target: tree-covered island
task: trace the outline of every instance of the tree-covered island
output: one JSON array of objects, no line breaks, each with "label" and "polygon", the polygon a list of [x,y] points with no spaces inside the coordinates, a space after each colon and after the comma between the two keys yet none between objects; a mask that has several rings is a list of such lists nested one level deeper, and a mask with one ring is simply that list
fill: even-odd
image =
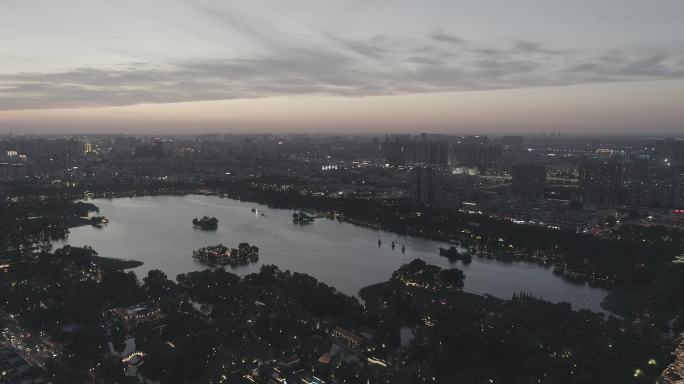
[{"label": "tree-covered island", "polygon": [[440,256],[445,257],[451,262],[454,262],[460,260],[465,264],[468,264],[472,262],[472,256],[468,253],[460,253],[456,247],[452,246],[448,248],[440,248],[439,250]]},{"label": "tree-covered island", "polygon": [[218,226],[218,219],[214,217],[203,216],[202,218],[194,218],[192,221],[193,225],[200,228],[204,230],[216,230]]},{"label": "tree-covered island", "polygon": [[248,243],[239,243],[238,248],[229,248],[221,244],[211,246],[203,247],[194,251],[192,257],[202,263],[212,266],[228,266],[235,267],[240,265],[244,265],[258,261],[259,248]]},{"label": "tree-covered island", "polygon": [[463,287],[465,277],[464,272],[457,268],[449,269],[443,269],[433,265],[428,265],[424,260],[416,259],[408,263],[403,265],[396,271],[392,275],[392,280],[399,281],[409,287],[414,287],[436,292],[443,292],[458,291]]},{"label": "tree-covered island", "polygon": [[304,225],[305,224],[311,224],[313,223],[315,218],[314,217],[309,215],[302,211],[298,212],[293,213],[293,223],[298,224]]}]

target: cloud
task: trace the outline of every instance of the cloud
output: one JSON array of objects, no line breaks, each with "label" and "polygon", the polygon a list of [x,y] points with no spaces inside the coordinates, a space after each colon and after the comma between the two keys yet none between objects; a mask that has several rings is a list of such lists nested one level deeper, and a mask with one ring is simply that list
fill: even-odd
[{"label": "cloud", "polygon": [[517,40],[514,45],[514,50],[523,53],[538,53],[550,55],[557,55],[568,53],[561,50],[557,50],[551,49],[545,47],[540,43],[521,40]]},{"label": "cloud", "polygon": [[367,41],[358,41],[343,39],[332,36],[330,36],[330,39],[338,43],[340,47],[368,59],[377,60],[386,59],[391,50],[391,45],[390,41],[386,36],[378,35]]},{"label": "cloud", "polygon": [[550,50],[537,43],[517,41],[506,47],[477,46],[441,32],[411,39],[403,39],[380,35],[364,40],[356,40],[325,35],[315,44],[292,41],[281,42],[263,37],[230,15],[216,14],[217,20],[229,22],[268,47],[262,54],[221,59],[196,59],[159,65],[137,62],[97,68],[78,68],[56,73],[0,73],[0,110],[118,106],[135,104],[249,98],[289,95],[314,95],[359,96],[514,88],[537,86],[555,86],[601,82],[652,80],[684,77],[684,62],[681,55],[664,54],[636,55],[614,53],[595,55],[589,52]]},{"label": "cloud", "polygon": [[429,35],[431,39],[439,42],[443,42],[453,44],[462,44],[466,42],[465,40],[457,36],[452,35],[441,31],[437,31]]},{"label": "cloud", "polygon": [[630,58],[618,56],[605,56],[588,59],[571,67],[569,71],[577,73],[583,73],[613,80],[613,81],[661,79],[671,79],[684,77],[684,63],[677,63],[678,59],[670,60],[663,54],[657,54],[649,56],[634,58]]}]

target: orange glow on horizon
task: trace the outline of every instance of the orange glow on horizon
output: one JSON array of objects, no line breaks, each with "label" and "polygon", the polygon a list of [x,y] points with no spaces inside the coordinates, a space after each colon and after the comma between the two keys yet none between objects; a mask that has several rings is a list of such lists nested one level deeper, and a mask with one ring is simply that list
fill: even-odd
[{"label": "orange glow on horizon", "polygon": [[463,133],[478,131],[493,133],[559,131],[569,133],[621,132],[644,133],[657,115],[659,121],[671,122],[674,129],[684,121],[684,113],[678,104],[684,97],[684,81],[660,81],[529,88],[502,90],[359,97],[307,96],[289,96],[265,98],[134,105],[129,106],[64,109],[26,110],[0,112],[0,130],[45,133],[113,132],[130,133],[255,132],[309,132],[336,133],[343,129],[349,133],[363,133],[370,129],[379,132],[407,132],[426,131],[450,133]]}]

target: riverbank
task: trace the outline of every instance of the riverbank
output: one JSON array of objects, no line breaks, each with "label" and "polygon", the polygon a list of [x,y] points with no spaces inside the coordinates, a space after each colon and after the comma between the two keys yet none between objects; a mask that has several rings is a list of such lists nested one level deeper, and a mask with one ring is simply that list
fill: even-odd
[{"label": "riverbank", "polygon": [[[352,336],[370,328],[370,351],[388,364],[383,381],[394,382],[410,376],[409,382],[420,381],[425,373],[440,383],[494,376],[497,382],[513,381],[521,371],[528,377],[564,382],[569,371],[603,382],[631,382],[636,371],[652,376],[663,367],[649,364],[652,359],[665,366],[671,349],[646,315],[639,321],[610,319],[588,311],[573,311],[569,304],[553,304],[521,294],[496,303],[449,289],[423,289],[404,279],[396,279],[363,309],[337,290],[303,274],[266,267],[257,275],[231,274],[221,269],[201,272],[184,284],[177,285],[161,273],[151,273],[142,283],[129,273],[104,274],[92,269],[88,258],[75,266],[77,252],[42,253],[43,262],[19,261],[2,277],[7,288],[3,301],[16,313],[31,311],[21,315],[22,321],[35,322],[33,330],[59,330],[63,324],[88,322],[64,344],[75,349],[90,368],[102,366],[101,346],[106,344],[102,327],[95,325],[102,317],[103,309],[147,301],[163,303],[164,312],[169,314],[163,338],[148,340],[146,350],[151,358],[144,364],[149,373],[164,373],[163,362],[198,368],[203,376],[211,367],[206,360],[218,340],[218,356],[236,356],[235,362],[245,358],[244,340],[264,340],[260,348],[245,360],[252,362],[264,355],[282,355],[296,346],[308,367],[313,367],[329,346],[321,345],[312,352],[310,341],[325,335],[326,329],[338,326]],[[224,236],[237,228],[260,238],[277,257],[267,263],[286,264],[291,255],[283,251],[290,239],[296,252],[302,253],[305,238],[320,246],[302,259],[307,267],[327,257],[338,264],[319,264],[320,270],[355,279],[385,257],[389,265],[401,260],[401,253],[375,246],[379,232],[359,231],[357,227],[328,221],[305,228],[292,224],[289,215],[273,210],[265,218],[253,216],[243,205],[216,198],[163,198],[163,205],[152,199],[117,201],[104,211],[114,219],[106,231],[84,228],[78,232],[88,232],[109,241],[108,257],[114,254],[148,257],[151,250],[163,267],[174,263],[171,251],[190,245],[187,239],[204,241],[210,236]],[[218,234],[187,230],[187,220],[173,220],[198,209],[219,211],[232,219]],[[188,318],[181,306],[185,297],[197,298],[216,307],[215,321],[206,326]],[[401,324],[417,325],[416,340],[397,353],[385,346],[397,344]],[[10,285],[28,275],[36,276],[42,284]],[[55,303],[68,299],[68,310],[45,312]],[[442,261],[432,243],[425,251],[434,253],[434,260]],[[509,265],[504,273],[515,276],[517,265]],[[436,363],[441,364],[434,372],[420,371]],[[410,254],[415,253],[413,239],[406,240]],[[351,248],[349,238],[366,240]],[[558,377],[548,377],[549,367],[555,367]],[[151,239],[151,243],[137,244],[136,239]],[[182,231],[166,223],[181,223]],[[198,375],[184,381],[202,381]],[[172,351],[164,342],[173,339]],[[140,341],[149,332],[140,330]],[[277,324],[271,330],[260,325]],[[302,236],[293,241],[292,232]],[[68,361],[60,361],[59,366],[68,366]],[[338,268],[347,264],[349,271]],[[302,269],[286,267],[294,272]],[[322,227],[327,233],[316,232]]]},{"label": "riverbank", "polygon": [[[462,246],[473,256],[505,262],[514,262],[518,261],[531,262],[547,267],[552,266],[558,275],[572,283],[588,283],[595,287],[612,288],[616,281],[607,273],[600,273],[590,270],[583,264],[576,265],[566,262],[567,254],[557,248],[533,249],[510,242],[493,233],[477,230],[481,223],[491,221],[487,216],[467,214],[456,211],[426,211],[424,217],[417,216],[413,208],[401,201],[390,201],[391,206],[373,200],[341,198],[331,198],[315,196],[303,196],[298,193],[268,190],[255,183],[246,185],[242,183],[224,183],[220,186],[208,186],[173,190],[105,192],[91,194],[97,198],[128,198],[144,196],[167,196],[204,195],[262,204],[271,208],[314,211],[320,216],[366,228],[427,239]],[[453,215],[461,217],[458,228],[432,228],[431,221],[424,218],[431,216],[440,219],[447,215]],[[443,224],[453,224],[446,220]],[[408,225],[401,225],[404,220]],[[417,220],[417,224],[410,223]]]},{"label": "riverbank", "polygon": [[[160,269],[170,276],[206,268],[204,264],[190,257],[193,251],[205,246],[223,243],[232,247],[230,238],[259,245],[259,262],[239,266],[233,269],[239,275],[258,271],[259,264],[274,264],[286,269],[310,274],[350,295],[357,296],[360,288],[386,279],[398,266],[415,258],[420,258],[442,268],[458,267],[467,273],[465,291],[483,295],[487,294],[506,299],[518,292],[526,292],[553,302],[569,302],[577,309],[587,309],[608,314],[598,306],[608,292],[603,289],[569,282],[553,274],[551,269],[537,263],[519,262],[510,263],[475,257],[468,266],[450,262],[439,254],[439,248],[446,246],[443,242],[369,229],[341,221],[320,219],[313,225],[303,226],[292,224],[292,210],[270,209],[261,205],[213,196],[194,195],[190,196],[157,196],[94,201],[111,220],[104,230],[85,228],[74,230],[67,242],[55,242],[55,247],[69,244],[75,246],[90,245],[104,256],[130,255],[144,262],[144,266],[135,270],[140,279],[153,269]],[[216,216],[222,222],[217,231],[196,231],[187,227],[187,216],[200,214]],[[250,211],[255,207],[266,216],[255,215]],[[393,240],[396,245],[394,251],[391,246]]]},{"label": "riverbank", "polygon": [[[474,215],[456,211],[448,211],[424,208],[418,210],[401,200],[386,200],[380,201],[351,198],[338,198],[302,195],[296,190],[273,190],[273,184],[262,184],[252,181],[215,183],[191,191],[195,193],[264,204],[272,208],[299,209],[324,213],[326,217],[358,226],[463,246],[476,258],[507,262],[524,261],[552,268],[559,277],[571,283],[587,283],[594,287],[602,287],[612,291],[617,287],[641,286],[658,273],[661,265],[667,262],[668,253],[651,246],[645,248],[637,243],[606,239],[530,226],[518,225],[482,215]],[[660,318],[676,316],[676,309],[666,310]],[[190,191],[177,191],[156,194],[183,195]],[[617,315],[627,317],[635,314],[621,309]],[[628,307],[610,305],[612,309]]]},{"label": "riverbank", "polygon": [[120,271],[137,268],[145,264],[141,261],[129,259],[122,259],[110,257],[92,256],[94,262],[98,265],[105,271],[109,272],[114,271]]}]

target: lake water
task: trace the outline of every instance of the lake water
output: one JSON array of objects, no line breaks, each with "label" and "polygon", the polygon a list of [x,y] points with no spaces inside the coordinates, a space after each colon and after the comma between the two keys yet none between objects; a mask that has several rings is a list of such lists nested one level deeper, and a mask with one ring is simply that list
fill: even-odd
[{"label": "lake water", "polygon": [[[402,264],[418,258],[441,267],[457,266],[466,272],[465,291],[508,299],[516,292],[525,292],[553,302],[570,302],[575,309],[581,308],[604,312],[599,305],[607,294],[607,290],[566,281],[552,273],[552,269],[533,263],[521,262],[509,263],[474,257],[471,264],[451,263],[439,255],[439,247],[445,247],[444,243],[360,227],[334,220],[318,219],[314,224],[302,226],[292,223],[292,210],[273,209],[262,205],[214,196],[191,195],[187,196],[161,196],[89,200],[101,208],[100,214],[106,216],[111,222],[101,228],[86,226],[72,229],[67,240],[54,242],[55,248],[67,244],[78,246],[90,245],[102,256],[141,260],[145,264],[135,270],[141,280],[150,269],[161,269],[172,279],[178,274],[206,268],[191,258],[192,251],[202,246],[220,244],[235,248],[239,242],[248,242],[260,248],[259,263],[231,269],[234,273],[243,274],[258,271],[261,264],[275,264],[282,269],[307,273],[349,295],[357,295],[359,289],[368,285],[388,280],[393,272]],[[191,222],[192,218],[206,216],[219,218],[219,228],[215,231],[205,231],[194,228]],[[265,216],[250,212],[253,207]],[[393,240],[397,245],[393,251],[390,246]],[[378,247],[378,239],[382,239],[382,246]],[[405,253],[400,252],[403,244],[406,249]]]}]

